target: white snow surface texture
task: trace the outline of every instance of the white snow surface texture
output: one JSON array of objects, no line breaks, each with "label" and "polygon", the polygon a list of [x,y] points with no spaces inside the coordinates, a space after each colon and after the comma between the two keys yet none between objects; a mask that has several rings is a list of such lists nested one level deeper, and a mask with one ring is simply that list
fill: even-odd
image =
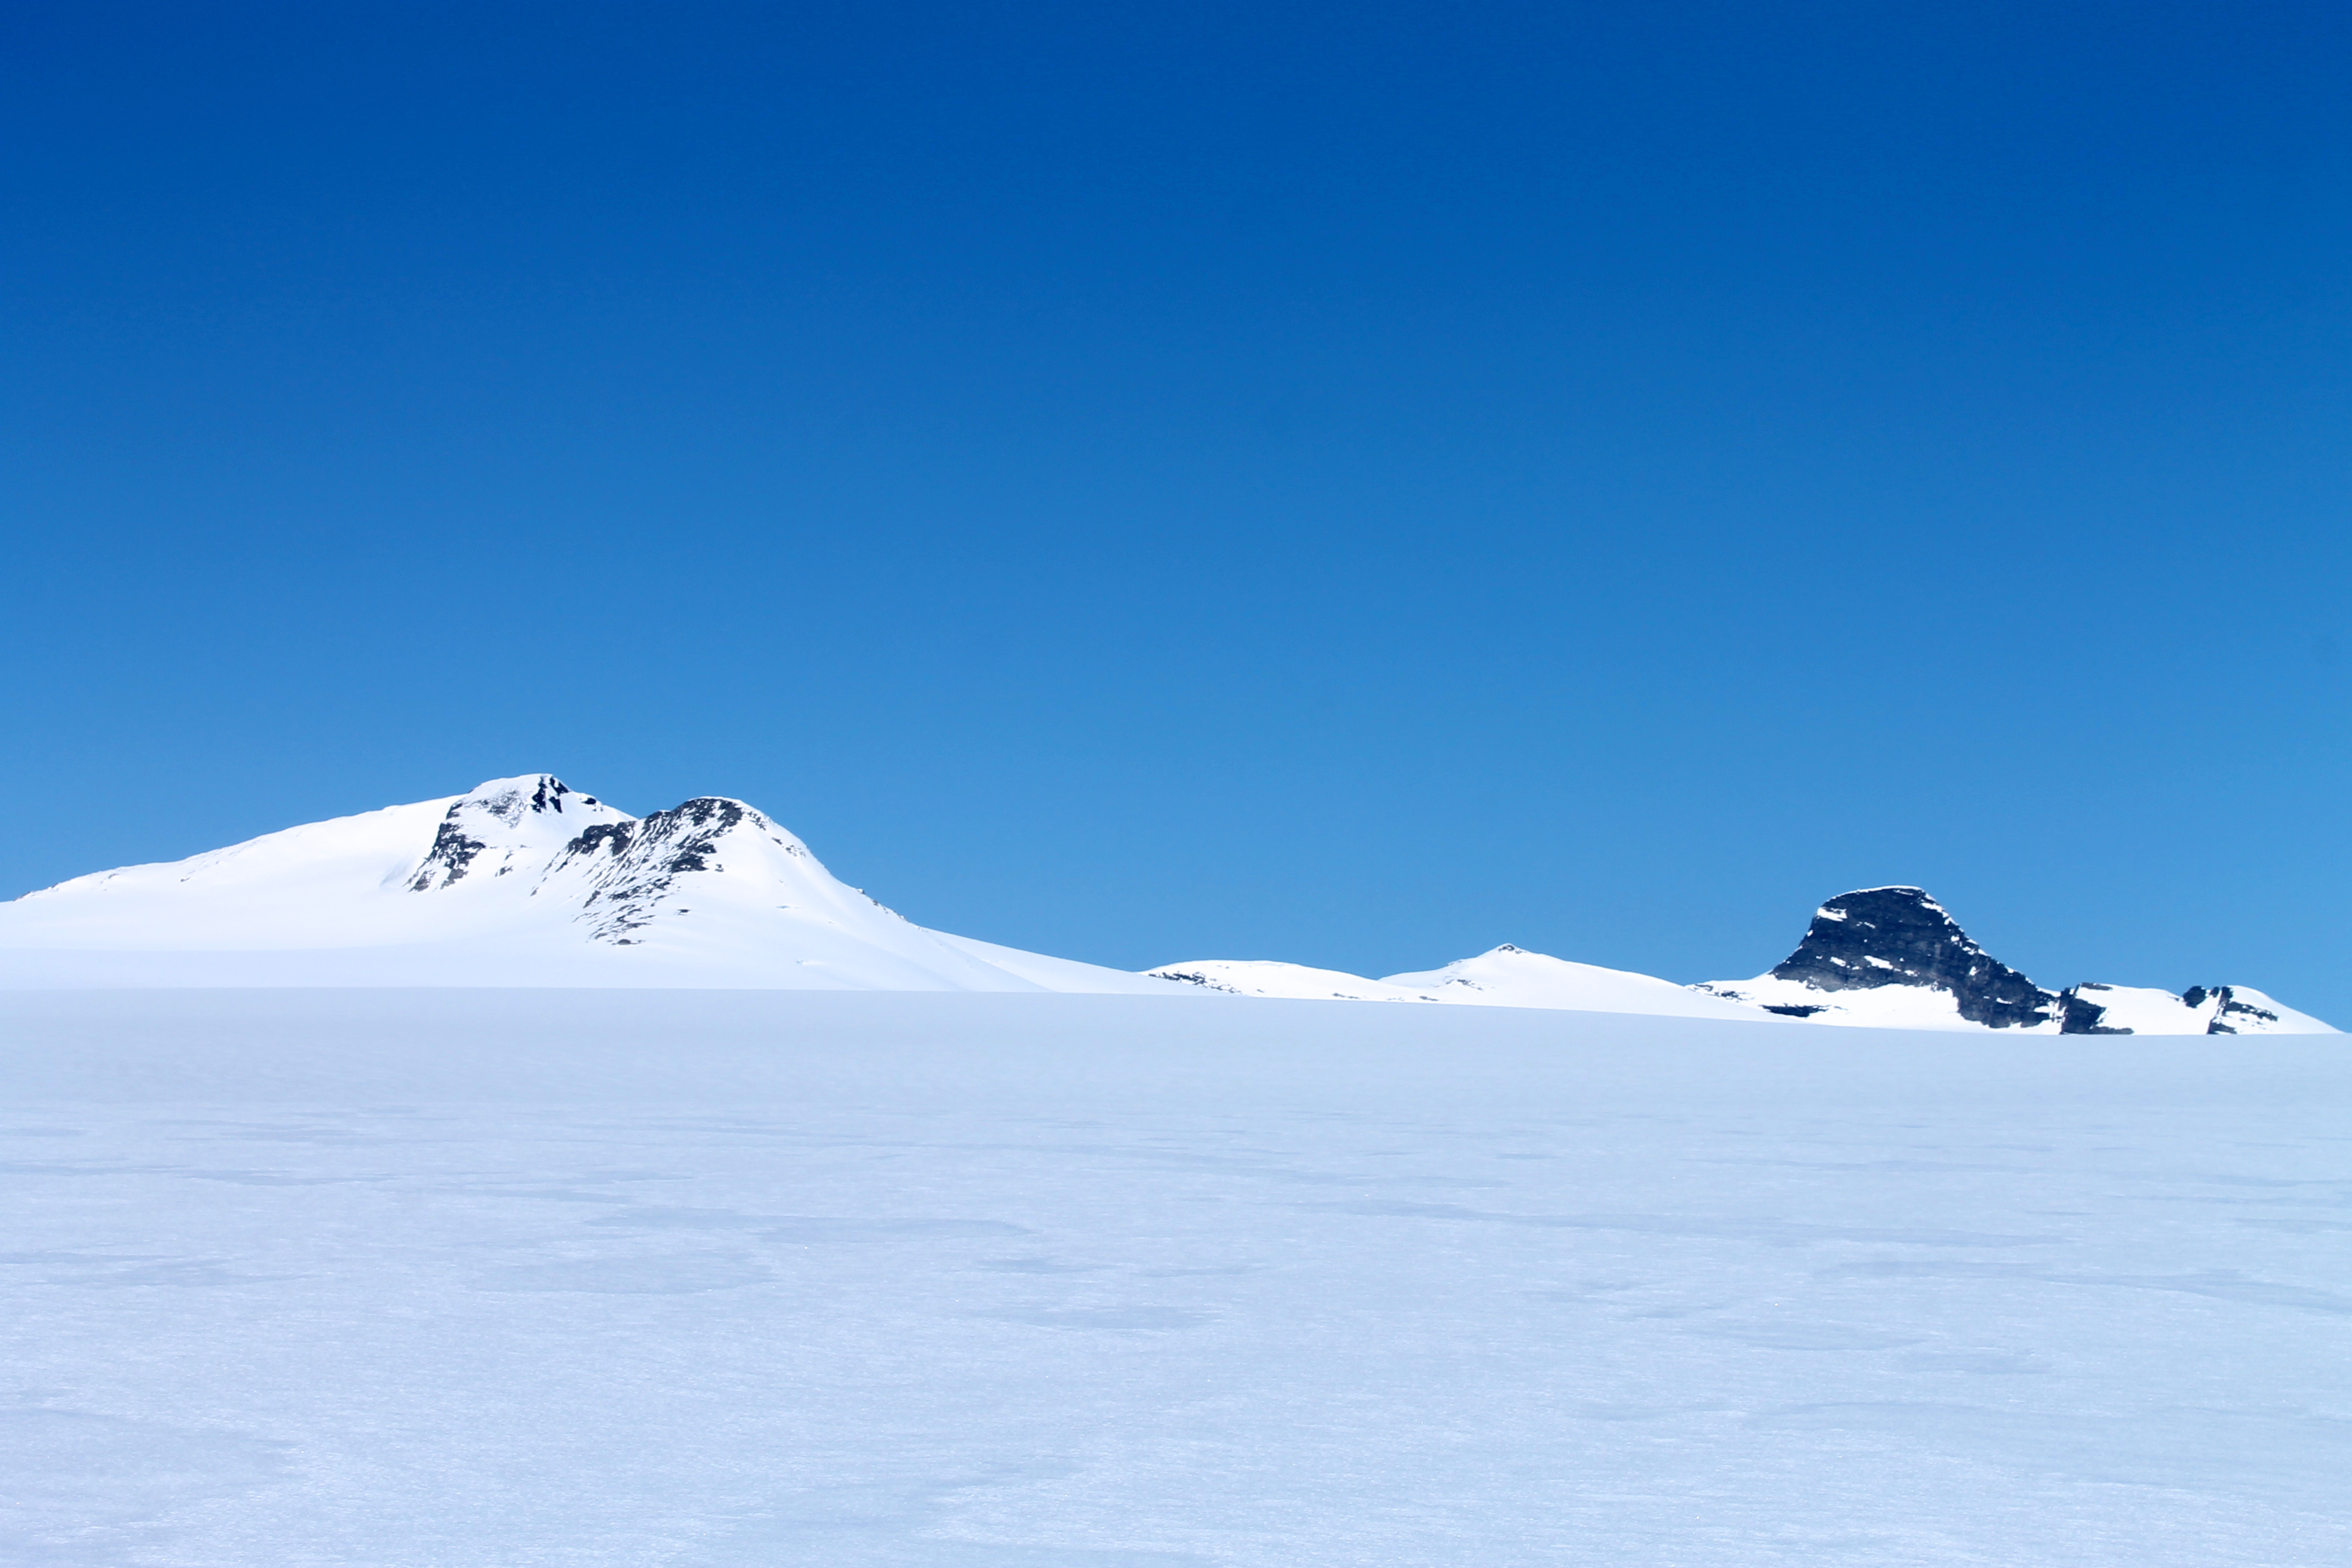
[{"label": "white snow surface texture", "polygon": [[2352,1560],[2352,1058],[2333,1037],[1935,1036],[1504,1008],[1330,1005],[1171,996],[418,988],[17,991],[0,995],[1,1562],[36,1568],[526,1568],[530,1565],[875,1568],[2323,1568]]}]

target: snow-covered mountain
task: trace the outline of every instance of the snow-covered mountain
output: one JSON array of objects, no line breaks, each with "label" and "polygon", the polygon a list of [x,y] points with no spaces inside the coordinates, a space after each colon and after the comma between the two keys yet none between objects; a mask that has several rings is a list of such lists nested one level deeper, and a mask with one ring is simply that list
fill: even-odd
[{"label": "snow-covered mountain", "polygon": [[2050,1034],[2335,1033],[2331,1026],[2245,986],[2193,987],[2184,994],[2088,983],[2053,993],[1988,954],[1929,896],[1917,888],[1880,888],[1842,894],[1820,908],[1798,949],[1774,970],[1750,980],[1681,985],[1656,977],[1566,961],[1507,944],[1433,971],[1392,974],[1380,979],[1272,961],[1201,960],[1155,968],[1153,975],[1245,996],[1469,1005],[1764,1019],[1898,1028],[2005,1030]]},{"label": "snow-covered mountain", "polygon": [[1692,986],[1503,945],[1433,970],[1371,978],[1274,961],[1202,960],[1132,973],[922,929],[833,877],[797,837],[744,802],[704,796],[638,819],[542,773],[488,782],[465,795],[298,826],[178,862],[130,867],[76,879],[0,905],[0,987],[161,985],[488,985],[1081,992],[1401,1002],[1927,1028],[2087,1034],[2334,1033],[2328,1026],[2244,986],[2194,987],[2183,994],[2088,983],[2053,993],[1984,952],[1921,889],[1885,887],[1843,894],[1821,907],[1795,952],[1764,976]]},{"label": "snow-covered mountain", "polygon": [[2051,992],[1984,952],[1921,888],[1885,887],[1844,893],[1822,905],[1795,952],[1771,971],[1749,980],[1702,983],[1697,992],[1776,1015],[1827,1024],[1928,1029],[1978,1028],[2056,1034],[2171,1034],[2335,1033],[2331,1026],[2244,986],[2193,987],[2184,994],[2091,983]]},{"label": "snow-covered mountain", "polygon": [[1339,972],[1272,961],[1211,960],[1160,966],[1150,974],[1241,995],[1289,998],[1413,1002],[1763,1020],[1770,1016],[1653,976],[1571,962],[1506,944],[1433,971],[1402,973],[1373,980]]},{"label": "snow-covered mountain", "polygon": [[76,879],[0,906],[0,984],[183,984],[737,985],[766,988],[1183,993],[1163,981],[926,931],[834,878],[798,838],[743,802],[707,796],[637,819],[541,773],[488,782],[466,795],[299,826],[178,862],[132,867]]}]

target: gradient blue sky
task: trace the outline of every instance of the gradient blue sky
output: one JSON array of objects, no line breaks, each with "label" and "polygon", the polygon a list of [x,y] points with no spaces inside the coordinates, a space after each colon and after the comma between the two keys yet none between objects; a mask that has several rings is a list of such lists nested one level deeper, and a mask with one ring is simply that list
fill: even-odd
[{"label": "gradient blue sky", "polygon": [[2348,1025],[2347,648],[2352,14],[2340,5],[2134,5],[22,6],[0,19],[1,403],[0,893],[541,768],[636,812],[725,793],[775,814],[844,876],[926,924],[1128,967],[1197,956],[1279,957],[1376,973],[1431,965],[1504,941],[1684,980],[1752,973],[1783,956],[1820,898],[1859,884],[1927,884],[1990,948],[2045,983],[2250,983]]}]

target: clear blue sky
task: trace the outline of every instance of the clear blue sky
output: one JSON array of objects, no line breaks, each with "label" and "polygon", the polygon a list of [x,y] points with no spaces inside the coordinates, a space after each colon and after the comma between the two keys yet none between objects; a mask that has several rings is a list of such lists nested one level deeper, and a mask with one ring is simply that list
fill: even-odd
[{"label": "clear blue sky", "polygon": [[0,22],[1,527],[0,893],[541,768],[637,812],[722,793],[770,810],[844,876],[926,924],[1129,967],[1197,956],[1279,957],[1379,974],[1506,942],[1685,980],[1753,973],[1786,953],[1819,899],[1858,884],[1922,882],[1997,953],[2046,983],[2249,983],[2348,1025],[2347,455],[2352,455],[2352,11],[2329,4],[1023,5],[21,5]]}]

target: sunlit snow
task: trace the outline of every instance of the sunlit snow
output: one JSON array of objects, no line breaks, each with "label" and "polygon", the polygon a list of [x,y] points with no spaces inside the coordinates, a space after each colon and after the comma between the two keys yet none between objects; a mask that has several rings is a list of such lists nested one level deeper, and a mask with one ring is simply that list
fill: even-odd
[{"label": "sunlit snow", "polygon": [[1484,1007],[1349,1006],[1171,994],[284,989],[1,994],[0,1274],[9,1375],[0,1411],[0,1562],[47,1565],[809,1564],[1005,1568],[1854,1564],[2326,1565],[2352,1559],[2352,1064],[2339,1038],[1926,1035]]},{"label": "sunlit snow", "polygon": [[1507,944],[1430,972],[1398,973],[1376,981],[1337,971],[1273,961],[1201,960],[1166,965],[1149,972],[1153,975],[1239,995],[1293,999],[1409,1002],[1655,1014],[1764,1022],[1781,1022],[1772,1014],[1648,975],[1567,961]]},{"label": "sunlit snow", "polygon": [[180,862],[134,867],[79,878],[0,906],[0,985],[315,985],[743,986],[824,989],[1167,992],[1164,981],[968,940],[920,928],[832,875],[791,832],[743,803],[707,796],[640,820],[570,789],[548,774],[486,782],[467,795],[299,826]]}]

